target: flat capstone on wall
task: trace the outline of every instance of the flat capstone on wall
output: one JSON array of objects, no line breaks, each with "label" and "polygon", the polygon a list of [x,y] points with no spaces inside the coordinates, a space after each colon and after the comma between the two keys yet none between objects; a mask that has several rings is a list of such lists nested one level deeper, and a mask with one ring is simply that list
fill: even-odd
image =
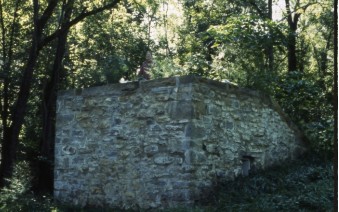
[{"label": "flat capstone on wall", "polygon": [[57,103],[56,138],[55,145],[55,169],[54,196],[57,201],[78,206],[101,206],[119,208],[157,208],[176,207],[181,205],[188,206],[206,197],[213,187],[213,182],[220,178],[228,180],[241,175],[246,176],[255,169],[263,169],[290,159],[294,159],[306,150],[297,130],[272,99],[256,91],[248,90],[229,84],[192,76],[183,76],[164,79],[116,84],[59,92]]}]

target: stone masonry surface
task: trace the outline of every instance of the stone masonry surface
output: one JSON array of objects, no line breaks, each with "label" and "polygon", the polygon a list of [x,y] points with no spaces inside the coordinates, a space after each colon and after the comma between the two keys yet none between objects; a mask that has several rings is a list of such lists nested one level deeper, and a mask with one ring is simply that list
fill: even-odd
[{"label": "stone masonry surface", "polygon": [[192,76],[185,76],[156,80],[135,82],[59,92],[57,104],[54,197],[60,202],[80,206],[100,206],[124,208],[163,208],[183,205],[188,206],[207,195],[216,179],[231,179],[246,172],[244,165],[244,157],[251,158],[251,166],[261,169],[280,163],[288,159],[294,159],[306,150],[296,129],[273,100],[257,91],[243,89],[229,84]]}]

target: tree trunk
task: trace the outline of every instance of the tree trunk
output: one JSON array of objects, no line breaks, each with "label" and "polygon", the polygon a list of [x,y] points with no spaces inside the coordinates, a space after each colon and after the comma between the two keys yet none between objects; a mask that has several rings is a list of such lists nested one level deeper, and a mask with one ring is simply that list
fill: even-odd
[{"label": "tree trunk", "polygon": [[[0,1],[0,24],[1,34],[2,56],[3,64],[1,67],[1,79],[3,83],[1,95],[1,104],[0,102],[2,129],[2,142],[1,157],[5,167],[11,167],[10,164],[12,163],[11,160],[13,153],[11,150],[12,149],[10,143],[5,142],[10,139],[11,134],[11,130],[8,125],[9,121],[10,100],[10,83],[11,81],[10,76],[10,72],[13,60],[13,51],[14,39],[18,32],[16,27],[18,15],[17,11],[19,10],[19,5],[21,1],[17,0],[15,3],[15,8],[13,14],[13,19],[10,27],[6,30],[5,26],[3,12],[3,4],[1,0]],[[9,30],[8,44],[6,38],[6,31]],[[1,170],[7,168],[0,168],[0,179],[3,172]],[[0,185],[2,184],[0,181]]]},{"label": "tree trunk", "polygon": [[[268,21],[266,20],[272,21],[273,7],[273,0],[268,0],[267,3],[267,11],[262,9],[257,5],[255,1],[249,1],[249,3],[252,7],[258,14],[263,20]],[[264,59],[268,62],[265,65],[265,67],[267,67],[269,72],[273,72],[274,70],[274,52],[273,39],[275,39],[271,36],[269,39],[269,42],[267,46],[265,46],[265,54],[266,58]],[[273,33],[271,27],[269,27],[269,34],[272,35]]]},{"label": "tree trunk", "polygon": [[[274,51],[273,42],[273,38],[271,35],[270,40],[271,38],[269,45],[267,55],[268,53],[268,68],[271,73],[274,71]],[[268,0],[268,17],[271,22],[272,20],[272,10],[273,6],[272,4],[272,0]],[[270,27],[270,34],[272,35],[273,33]]]},{"label": "tree trunk", "polygon": [[298,71],[298,64],[296,51],[296,47],[297,41],[296,43],[297,35],[297,25],[299,20],[300,14],[296,12],[291,12],[289,0],[285,0],[286,5],[287,17],[288,24],[289,28],[289,33],[287,39],[288,62],[288,72]]},{"label": "tree trunk", "polygon": [[60,73],[62,69],[62,62],[66,49],[67,37],[71,26],[80,21],[89,15],[93,15],[107,9],[114,7],[119,1],[115,1],[110,4],[103,7],[81,15],[76,18],[77,22],[71,22],[71,18],[73,9],[74,0],[70,0],[63,7],[63,17],[60,18],[61,22],[60,33],[57,34],[57,47],[55,55],[54,62],[51,74],[50,80],[44,89],[43,100],[43,124],[42,139],[40,145],[40,153],[43,159],[44,160],[39,161],[38,186],[38,190],[41,192],[49,192],[53,191],[53,185],[54,177],[53,173],[54,153],[55,128],[56,108],[57,92],[60,79]]},{"label": "tree trunk", "polygon": [[[57,88],[59,83],[60,73],[62,66],[62,62],[65,52],[66,48],[67,36],[70,29],[66,29],[63,33],[59,34],[57,43],[57,47],[53,66],[50,79],[44,89],[43,96],[43,124],[42,139],[40,145],[40,153],[42,160],[39,161],[38,178],[38,190],[43,193],[53,191],[53,184],[54,176],[53,172],[54,152],[55,126],[56,108],[57,92]],[[61,28],[65,27],[69,22],[71,17],[73,6],[74,1],[70,1],[64,6],[64,10],[62,20]]]},{"label": "tree trunk", "polygon": [[[0,188],[9,185],[9,182],[5,179],[10,179],[12,175],[15,163],[18,144],[19,144],[19,136],[23,124],[31,87],[34,69],[37,62],[38,56],[43,47],[44,47],[52,41],[57,38],[66,42],[66,38],[70,27],[81,21],[87,17],[94,15],[103,11],[114,7],[118,4],[119,0],[114,0],[110,3],[104,6],[88,11],[84,10],[76,17],[70,21],[65,22],[62,27],[46,37],[42,38],[44,30],[57,5],[60,0],[49,0],[47,6],[41,15],[39,15],[39,0],[33,0],[34,18],[34,29],[32,39],[32,43],[27,63],[23,71],[23,75],[21,79],[21,83],[16,103],[11,112],[12,116],[10,117],[11,123],[9,127],[4,130],[4,139],[1,151],[2,160],[0,166]],[[52,145],[50,141],[41,143],[41,151],[49,155],[50,150]],[[63,52],[62,46],[57,52],[59,58],[55,58],[55,63],[58,70],[61,66],[56,64],[62,60]],[[46,128],[48,131],[53,130],[53,125],[46,124]],[[50,96],[48,101],[51,101],[56,97]],[[53,111],[52,114],[47,114],[46,117],[53,117]],[[71,5],[73,1],[67,1],[67,5]],[[45,138],[51,138],[50,133]],[[72,10],[72,7],[63,9],[67,9]],[[53,120],[53,118],[47,118],[48,119]],[[58,76],[55,76],[57,81]],[[64,15],[66,16],[66,11]]]},{"label": "tree trunk", "polygon": [[35,66],[38,55],[37,46],[37,37],[34,35],[32,47],[29,55],[29,59],[26,68],[24,69],[24,73],[17,101],[14,107],[13,113],[11,118],[12,122],[10,126],[4,131],[4,135],[3,146],[1,150],[2,155],[1,157],[2,159],[0,167],[0,188],[9,184],[5,179],[11,178],[13,171],[14,165],[16,158],[16,154],[19,141],[19,136],[22,125],[24,121],[24,117],[27,105],[31,83],[33,75],[33,71]]},{"label": "tree trunk", "polygon": [[290,34],[288,36],[288,42],[287,46],[288,54],[288,72],[297,71],[297,63],[296,46],[296,39],[295,32],[290,32]]},{"label": "tree trunk", "polygon": [[41,41],[43,30],[57,3],[57,1],[53,0],[50,1],[48,6],[41,17],[39,18],[38,12],[39,10],[39,5],[38,0],[33,0],[34,18],[34,29],[32,37],[32,42],[27,63],[23,71],[23,75],[21,79],[21,83],[16,103],[13,108],[12,113],[11,119],[12,123],[4,132],[4,136],[3,147],[1,150],[2,160],[0,167],[0,188],[4,187],[9,185],[9,181],[5,180],[12,177],[14,167],[16,159],[16,154],[19,142],[19,137],[21,129],[23,124],[31,87],[34,69],[36,64],[39,52],[38,46]]},{"label": "tree trunk", "polygon": [[53,67],[52,71],[52,75],[50,80],[46,86],[44,90],[43,103],[43,131],[42,139],[40,145],[40,152],[42,160],[39,161],[38,190],[41,192],[51,192],[53,189],[53,172],[54,150],[55,127],[56,107],[57,91],[57,87],[59,83],[59,77],[62,64],[62,60],[65,52],[66,41],[67,37],[67,32],[59,36],[57,50]]}]

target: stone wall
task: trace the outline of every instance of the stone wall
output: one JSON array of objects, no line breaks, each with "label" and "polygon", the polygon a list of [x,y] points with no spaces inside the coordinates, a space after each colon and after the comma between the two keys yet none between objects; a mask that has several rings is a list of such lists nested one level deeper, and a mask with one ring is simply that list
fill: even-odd
[{"label": "stone wall", "polygon": [[295,157],[306,149],[298,135],[297,131],[271,99],[258,92],[244,89],[228,84],[190,76],[117,84],[60,92],[58,96],[57,111],[55,154],[55,198],[61,202],[82,206],[89,205],[128,208],[149,208],[168,207],[191,204],[207,195],[214,181],[219,178],[230,179],[242,174],[246,175],[253,170],[267,167]]}]

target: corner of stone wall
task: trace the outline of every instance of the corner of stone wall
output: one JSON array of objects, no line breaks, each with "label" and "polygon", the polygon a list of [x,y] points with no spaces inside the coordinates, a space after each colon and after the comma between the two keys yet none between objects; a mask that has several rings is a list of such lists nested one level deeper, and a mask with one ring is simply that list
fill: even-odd
[{"label": "corner of stone wall", "polygon": [[302,154],[308,151],[310,147],[310,146],[309,142],[307,138],[304,134],[285,112],[283,110],[277,102],[273,97],[269,96],[269,101],[270,101],[272,106],[278,113],[281,116],[282,120],[286,122],[289,127],[293,130],[296,136],[296,141],[297,143],[300,147],[301,154]]}]

